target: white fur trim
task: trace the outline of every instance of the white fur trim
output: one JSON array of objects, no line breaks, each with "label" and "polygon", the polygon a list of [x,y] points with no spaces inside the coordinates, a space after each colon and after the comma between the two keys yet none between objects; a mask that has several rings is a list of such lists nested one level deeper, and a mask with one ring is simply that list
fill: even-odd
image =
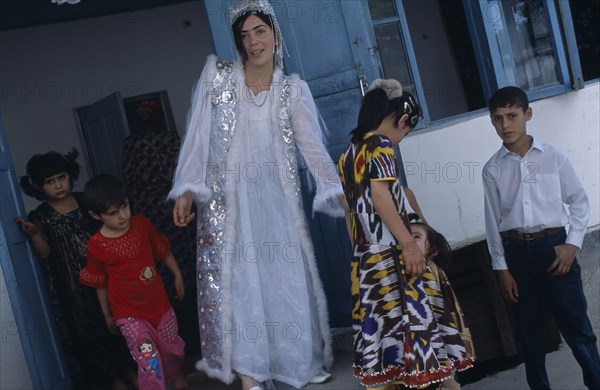
[{"label": "white fur trim", "polygon": [[204,184],[185,184],[175,187],[169,192],[168,199],[174,200],[188,192],[190,192],[196,201],[202,203],[208,201],[212,195],[212,191]]},{"label": "white fur trim", "polygon": [[345,216],[343,208],[337,201],[338,197],[345,195],[341,189],[331,189],[325,192],[318,193],[315,197],[313,203],[313,211],[323,213],[335,218],[340,218]]},{"label": "white fur trim", "polygon": [[236,377],[230,370],[228,373],[223,370],[211,367],[209,365],[206,359],[201,359],[195,363],[195,367],[197,371],[204,372],[208,376],[212,378],[218,379],[222,381],[227,384],[232,384]]}]

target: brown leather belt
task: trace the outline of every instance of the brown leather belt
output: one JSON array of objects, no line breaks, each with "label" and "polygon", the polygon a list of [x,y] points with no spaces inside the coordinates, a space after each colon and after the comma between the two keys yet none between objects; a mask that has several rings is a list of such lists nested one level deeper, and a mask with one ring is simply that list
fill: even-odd
[{"label": "brown leather belt", "polygon": [[552,228],[548,228],[538,232],[531,233],[527,233],[519,232],[516,230],[511,230],[500,232],[500,236],[504,238],[513,239],[526,240],[530,240],[544,238],[551,235],[558,233],[564,229],[564,227],[554,227]]}]

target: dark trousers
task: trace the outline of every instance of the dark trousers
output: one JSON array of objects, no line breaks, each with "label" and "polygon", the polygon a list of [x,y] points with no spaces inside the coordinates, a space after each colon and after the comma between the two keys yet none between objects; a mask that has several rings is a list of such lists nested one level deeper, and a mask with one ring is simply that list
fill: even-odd
[{"label": "dark trousers", "polygon": [[[545,271],[555,259],[556,255],[553,247],[565,243],[566,233],[564,229],[560,232],[543,238],[531,240],[503,239],[503,244],[508,267],[518,286],[519,298],[517,309],[519,334],[524,346],[527,381],[531,389],[550,389],[545,363],[545,352],[544,333],[546,316],[544,307],[549,308],[563,337],[571,349],[576,360],[582,368],[584,383],[589,389],[600,390],[600,358],[591,324],[587,315],[587,305],[582,286],[580,267],[575,259],[569,273],[561,276],[553,276]],[[546,306],[541,303],[546,302]]]}]

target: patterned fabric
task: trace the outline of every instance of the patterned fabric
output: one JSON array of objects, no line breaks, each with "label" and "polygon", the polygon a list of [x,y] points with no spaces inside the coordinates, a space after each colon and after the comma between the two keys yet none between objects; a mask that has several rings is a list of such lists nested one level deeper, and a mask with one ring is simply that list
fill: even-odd
[{"label": "patterned fabric", "polygon": [[[79,289],[78,276],[79,272],[86,264],[85,256],[87,243],[92,234],[100,227],[88,214],[86,210],[79,208],[66,214],[61,214],[51,207],[48,203],[44,202],[28,215],[29,219],[42,227],[43,233],[51,248],[52,252],[50,260],[60,273],[60,279],[59,283],[64,285],[69,291],[75,291]],[[82,204],[83,193],[72,192],[78,204]]]},{"label": "patterned fabric", "polygon": [[397,169],[395,155],[391,141],[387,138],[368,133],[363,141],[358,145],[351,144],[339,160],[338,169],[346,194],[350,210],[353,210],[351,221],[352,225],[352,234],[357,245],[362,245],[368,243],[379,243],[389,245],[394,245],[396,240],[374,209],[371,198],[369,180],[390,181],[389,191],[396,208],[401,212],[401,216],[405,224],[409,224],[406,208],[401,202],[402,198],[402,187],[397,177]]},{"label": "patterned fabric", "polygon": [[140,389],[165,389],[165,382],[172,380],[182,371],[184,356],[184,341],[179,337],[177,319],[172,308],[162,315],[156,328],[147,321],[132,317],[116,319],[116,324],[126,340],[132,356],[138,367],[138,380]]},{"label": "patterned fabric", "polygon": [[80,274],[80,279],[81,283],[87,286],[98,286],[94,288],[104,288],[107,284],[107,279],[105,274],[98,275],[90,274],[85,268]]},{"label": "patterned fabric", "polygon": [[[174,132],[145,132],[132,135],[125,140],[123,154],[124,162],[123,171],[132,213],[144,215],[153,223],[157,231],[166,236],[172,244],[172,251],[180,269],[185,283],[186,291],[194,291],[196,287],[195,275],[196,271],[196,229],[192,224],[185,228],[179,228],[174,225],[172,219],[172,205],[168,204],[166,200],[171,186],[180,146],[180,137]],[[175,303],[176,292],[174,287],[172,273],[161,262],[157,266],[171,302]]]},{"label": "patterned fabric", "polygon": [[144,215],[153,223],[157,231],[166,236],[172,244],[171,250],[180,269],[185,287],[185,296],[181,302],[177,298],[173,275],[162,262],[156,264],[170,301],[177,315],[181,337],[186,341],[186,354],[196,354],[200,348],[197,304],[195,295],[196,287],[196,227],[193,223],[184,228],[176,227],[172,219],[172,205],[166,200],[170,190],[180,148],[180,139],[176,132],[161,132],[145,132],[132,135],[125,139],[123,154],[124,163],[123,170],[123,178],[128,190],[129,201],[132,213]]},{"label": "patterned fabric", "polygon": [[474,359],[476,358],[474,345],[470,331],[465,322],[463,313],[461,307],[448,278],[443,269],[434,262],[430,260],[428,262],[431,272],[434,276],[439,286],[440,297],[435,293],[431,294],[430,299],[441,299],[445,302],[446,310],[442,315],[451,315],[451,318],[445,319],[446,322],[453,322],[456,326],[459,332],[462,341],[468,354]]},{"label": "patterned fabric", "polygon": [[[170,253],[170,246],[168,241],[165,237],[158,234],[149,220],[142,216],[132,216],[130,222],[130,226],[127,232],[119,237],[111,238],[103,236],[99,230],[88,242],[88,265],[81,273],[80,282],[96,288],[108,287],[108,298],[114,318],[120,318],[132,316],[142,318],[156,326],[165,312],[171,308],[160,277],[156,274],[155,261],[165,259]],[[93,284],[92,281],[101,279],[105,274],[107,285]]]},{"label": "patterned fabric", "polygon": [[[50,257],[40,264],[42,268],[48,289],[50,301],[63,345],[67,353],[74,353],[77,361],[88,384],[108,382],[121,370],[120,366],[129,360],[127,350],[120,337],[112,336],[106,327],[95,289],[79,284],[78,280],[81,269],[86,266],[86,248],[88,240],[99,226],[88,214],[85,209],[80,208],[62,215],[45,202],[28,214],[28,219],[41,227],[43,234],[51,249]],[[72,192],[78,204],[82,205],[82,193]],[[81,370],[72,366],[71,371],[75,374]]]},{"label": "patterned fabric", "polygon": [[461,370],[472,366],[472,360],[464,348],[455,320],[445,307],[444,297],[435,276],[429,271],[419,278],[406,275],[401,247],[375,210],[371,196],[370,180],[390,180],[389,191],[400,216],[410,232],[406,209],[407,200],[396,174],[397,168],[393,146],[389,139],[369,132],[362,141],[350,145],[340,158],[338,168],[350,210],[352,239],[355,244],[351,265],[351,284],[353,303],[354,346],[355,350],[354,373],[366,387],[400,380],[408,387],[421,387],[450,378],[455,369]]}]

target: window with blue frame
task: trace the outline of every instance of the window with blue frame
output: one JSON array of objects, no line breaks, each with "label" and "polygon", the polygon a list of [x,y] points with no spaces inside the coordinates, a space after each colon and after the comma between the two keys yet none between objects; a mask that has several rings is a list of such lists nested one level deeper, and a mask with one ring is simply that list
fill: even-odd
[{"label": "window with blue frame", "polygon": [[573,21],[579,59],[581,64],[583,81],[588,81],[600,78],[600,30],[597,23],[600,19],[600,1],[569,0],[569,4],[571,11]]},{"label": "window with blue frame", "polygon": [[562,93],[581,86],[581,69],[578,55],[569,50],[569,44],[576,40],[568,2],[547,0],[368,0],[383,76],[398,79],[408,91],[416,94],[423,108],[425,126],[462,114],[485,107],[487,100],[497,88],[508,85],[515,85],[525,90],[533,100]]}]

